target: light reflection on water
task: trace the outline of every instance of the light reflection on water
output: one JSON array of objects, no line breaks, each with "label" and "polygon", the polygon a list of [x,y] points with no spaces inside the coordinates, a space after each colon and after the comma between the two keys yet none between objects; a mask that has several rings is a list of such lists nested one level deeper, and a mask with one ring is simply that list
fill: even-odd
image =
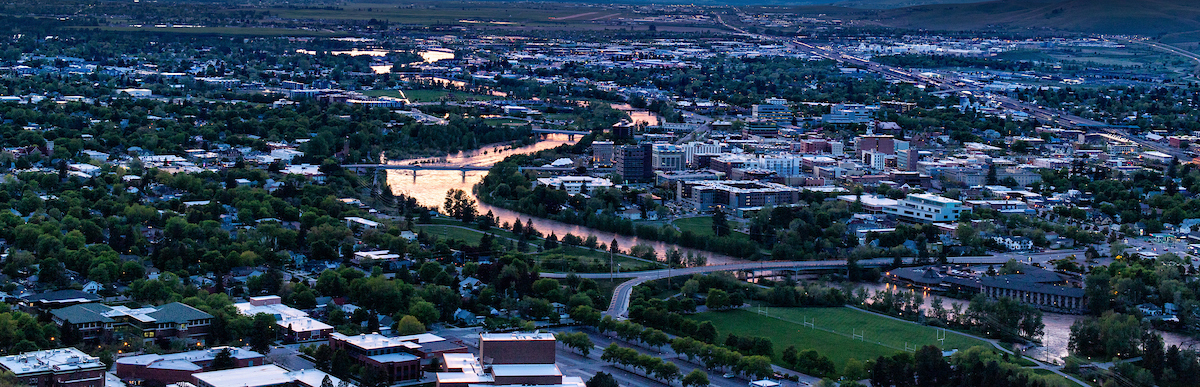
[{"label": "light reflection on water", "polygon": [[[460,171],[419,171],[415,180],[411,171],[389,170],[387,174],[387,181],[395,194],[402,194],[416,198],[419,203],[426,206],[441,206],[449,189],[461,189],[470,193],[474,185],[481,181],[487,171],[468,171],[464,173]],[[568,233],[585,238],[589,235],[595,235],[601,243],[609,244],[614,238],[623,251],[638,244],[647,244],[654,248],[660,258],[667,249],[673,246],[685,254],[689,251],[708,257],[708,265],[730,263],[737,259],[714,253],[682,248],[674,245],[601,231],[575,225],[539,218],[534,220],[535,228],[547,236],[552,232],[561,238]],[[511,155],[531,153],[574,142],[565,135],[551,135],[546,139],[533,145],[505,151],[502,147],[488,146],[476,151],[464,152],[446,157],[446,162],[438,165],[471,166],[490,166]],[[518,217],[524,222],[532,217],[483,203],[479,203],[479,213],[484,214],[491,210],[501,224],[514,222]],[[390,162],[397,164],[411,164],[417,161],[429,159],[409,159]]]}]

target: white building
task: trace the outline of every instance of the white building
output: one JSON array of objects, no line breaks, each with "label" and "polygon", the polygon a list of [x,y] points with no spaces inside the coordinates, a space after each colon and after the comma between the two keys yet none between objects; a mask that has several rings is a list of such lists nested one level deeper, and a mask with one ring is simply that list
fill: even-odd
[{"label": "white building", "polygon": [[554,176],[556,177],[539,178],[534,183],[534,187],[541,185],[556,189],[562,189],[572,196],[582,193],[590,195],[597,189],[604,189],[611,188],[615,185],[608,179],[588,176]]},{"label": "white building", "polygon": [[964,210],[961,201],[951,199],[931,194],[908,194],[906,198],[898,201],[896,205],[883,208],[884,213],[896,215],[903,220],[925,223],[940,222],[956,222]]},{"label": "white building", "polygon": [[126,89],[119,89],[117,94],[126,94],[131,97],[138,98],[143,98],[152,96],[152,91],[148,89],[136,88],[128,88]]},{"label": "white building", "polygon": [[343,381],[316,369],[307,369],[295,371],[290,371],[276,365],[265,365],[261,366],[239,368],[217,371],[205,372],[193,374],[197,387],[263,387],[286,386],[311,387],[321,387],[324,380],[328,377],[333,386],[337,386]]},{"label": "white building", "polygon": [[691,142],[678,146],[683,150],[685,163],[689,165],[695,165],[696,155],[701,154],[720,154],[724,147],[723,143],[713,141],[711,142]]},{"label": "white building", "polygon": [[684,169],[685,165],[685,152],[679,147],[672,144],[653,144],[652,160],[653,170],[676,171]]},{"label": "white building", "polygon": [[298,340],[314,340],[327,338],[329,333],[333,331],[333,327],[312,318],[305,312],[282,304],[280,296],[261,296],[257,297],[250,297],[248,302],[233,304],[241,315],[252,316],[263,313],[273,316],[277,325]]}]

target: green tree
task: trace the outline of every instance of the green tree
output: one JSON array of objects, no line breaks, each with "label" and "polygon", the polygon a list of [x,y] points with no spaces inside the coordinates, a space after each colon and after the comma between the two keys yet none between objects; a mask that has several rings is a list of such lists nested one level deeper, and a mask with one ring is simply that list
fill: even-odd
[{"label": "green tree", "polygon": [[588,387],[620,387],[616,379],[610,374],[603,372],[598,372],[584,384]]},{"label": "green tree", "polygon": [[680,380],[684,387],[707,387],[710,382],[708,378],[707,373],[699,369],[694,369]]},{"label": "green tree", "polygon": [[250,350],[266,355],[270,350],[271,346],[275,340],[276,336],[276,321],[274,316],[264,313],[260,313],[253,316],[252,327],[249,337]]},{"label": "green tree", "polygon": [[730,235],[730,227],[723,208],[716,207],[712,216],[712,228],[715,235],[719,237]]},{"label": "green tree", "polygon": [[398,330],[401,335],[410,335],[424,333],[426,332],[425,324],[424,326],[420,320],[413,316],[409,315],[404,315],[398,323]]},{"label": "green tree", "polygon": [[227,348],[223,348],[214,358],[211,367],[213,371],[220,370],[231,369],[236,367],[236,363],[231,354],[230,350]]},{"label": "green tree", "polygon": [[706,298],[705,305],[708,308],[712,310],[719,310],[727,308],[730,306],[730,298],[727,292],[723,290],[714,288],[709,290]]},{"label": "green tree", "polygon": [[409,309],[409,314],[420,320],[423,324],[427,325],[435,323],[439,320],[439,313],[436,307],[432,303],[425,301],[420,301],[414,303]]}]

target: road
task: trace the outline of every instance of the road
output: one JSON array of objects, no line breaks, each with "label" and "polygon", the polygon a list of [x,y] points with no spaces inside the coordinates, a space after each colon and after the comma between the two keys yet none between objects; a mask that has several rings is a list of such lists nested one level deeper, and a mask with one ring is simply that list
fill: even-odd
[{"label": "road", "polygon": [[[792,270],[806,271],[844,269],[846,265],[846,260],[828,260],[824,261],[763,261],[671,269],[663,269],[620,273],[616,277],[630,279],[617,285],[605,314],[618,318],[625,318],[628,311],[630,298],[634,287],[648,281],[665,278],[717,272],[741,271]],[[951,263],[972,265],[1002,264],[1012,259],[1024,262],[1034,262],[1041,263],[1074,255],[1082,255],[1085,250],[1062,250],[1042,253],[1006,253],[989,256],[963,257],[954,257],[947,260]],[[892,258],[858,260],[858,264],[864,267],[880,267],[892,264]],[[611,273],[582,273],[576,275],[582,278],[601,279],[610,278]],[[565,278],[569,273],[541,273],[542,278]],[[906,258],[907,263],[911,263],[912,258]]]}]

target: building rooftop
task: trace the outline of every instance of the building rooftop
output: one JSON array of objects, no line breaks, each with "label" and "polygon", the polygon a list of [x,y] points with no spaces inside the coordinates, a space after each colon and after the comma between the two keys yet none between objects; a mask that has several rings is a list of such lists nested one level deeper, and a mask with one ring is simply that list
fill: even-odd
[{"label": "building rooftop", "polygon": [[492,365],[492,371],[494,376],[499,377],[538,376],[563,376],[556,364],[507,364],[505,365]]},{"label": "building rooftop", "polygon": [[231,347],[220,347],[203,350],[161,355],[157,354],[147,354],[120,358],[115,361],[119,364],[140,365],[160,369],[187,370],[197,370],[201,368],[194,363],[213,360],[224,349],[228,348],[232,357],[236,359],[245,359],[260,358],[264,356],[257,352]]},{"label": "building rooftop", "polygon": [[49,371],[59,372],[90,369],[103,370],[105,367],[98,358],[92,357],[81,351],[72,347],[65,348],[30,352],[17,355],[12,355],[0,357],[0,366],[12,372],[18,376]]},{"label": "building rooftop", "polygon": [[513,332],[511,333],[480,333],[481,341],[554,341],[555,339],[554,334],[547,332]]},{"label": "building rooftop", "polygon": [[422,347],[418,343],[411,341],[400,340],[396,338],[384,336],[377,333],[366,334],[362,334],[354,336],[349,336],[339,333],[332,333],[330,337],[337,340],[343,341],[350,345],[358,347],[364,350],[380,349],[398,347],[402,346],[411,349],[418,349]]},{"label": "building rooftop", "polygon": [[385,354],[381,355],[369,356],[368,358],[379,363],[395,363],[413,361],[417,361],[421,358],[408,353],[398,352],[400,353]]},{"label": "building rooftop", "polygon": [[419,344],[423,344],[427,343],[445,341],[446,339],[442,337],[432,334],[428,333],[424,333],[420,334],[394,337],[394,339],[402,341],[415,341]]},{"label": "building rooftop", "polygon": [[456,372],[440,372],[436,374],[436,379],[438,384],[453,384],[472,383],[489,384],[494,383],[494,379],[491,375],[484,373]]},{"label": "building rooftop", "polygon": [[300,386],[315,387],[320,387],[324,378],[328,376],[334,385],[338,385],[342,380],[318,370],[309,369],[290,371],[275,365],[258,366],[232,369],[227,370],[206,372],[193,374],[194,378],[202,384],[214,387],[262,387],[284,385],[293,385],[297,382]]},{"label": "building rooftop", "polygon": [[61,320],[75,324],[97,322],[113,322],[120,318],[127,317],[142,323],[156,322],[161,323],[183,323],[194,320],[209,319],[213,316],[185,304],[176,302],[156,307],[146,307],[133,309],[123,306],[109,306],[101,304],[80,304],[54,310],[51,314]]},{"label": "building rooftop", "polygon": [[932,194],[916,193],[918,194],[910,194],[906,197],[909,199],[915,199],[932,202],[944,204],[961,204],[960,201]]}]

